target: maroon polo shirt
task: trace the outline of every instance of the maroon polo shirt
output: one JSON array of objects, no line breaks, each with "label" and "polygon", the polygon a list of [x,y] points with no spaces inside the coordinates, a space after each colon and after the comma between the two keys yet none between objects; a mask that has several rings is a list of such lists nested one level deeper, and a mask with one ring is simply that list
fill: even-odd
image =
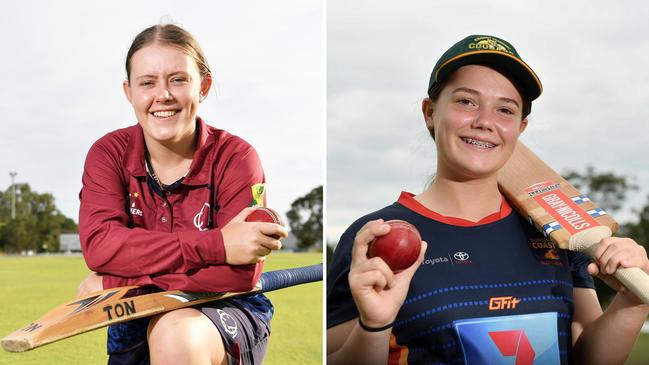
[{"label": "maroon polo shirt", "polygon": [[80,195],[79,233],[84,257],[89,268],[103,275],[104,288],[132,285],[155,285],[165,290],[220,291],[248,291],[254,286],[261,272],[262,264],[234,266],[226,265],[223,239],[220,229],[244,208],[258,203],[265,205],[265,196],[260,195],[265,179],[258,155],[252,146],[240,138],[206,124],[197,117],[198,146],[188,173],[175,188],[163,194],[147,182],[149,178],[145,165],[145,145],[142,128],[138,125],[114,131],[96,141],[90,149],[86,158]]}]

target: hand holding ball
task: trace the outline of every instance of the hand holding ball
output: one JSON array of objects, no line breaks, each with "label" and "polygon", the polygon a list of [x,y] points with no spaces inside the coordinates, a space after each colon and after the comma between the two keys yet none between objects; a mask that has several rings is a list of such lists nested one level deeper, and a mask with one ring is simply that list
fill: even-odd
[{"label": "hand holding ball", "polygon": [[369,258],[378,257],[382,258],[391,269],[395,272],[401,271],[411,266],[416,261],[419,256],[421,248],[421,237],[417,229],[411,224],[402,220],[389,220],[384,223],[390,225],[390,231],[386,234],[377,238],[370,242],[367,254]]},{"label": "hand holding ball", "polygon": [[[284,224],[281,218],[277,212],[270,208],[262,207],[256,207],[245,219],[246,222],[258,222],[273,223],[278,224],[284,227]],[[271,236],[276,239],[280,239],[280,237],[276,235]]]}]

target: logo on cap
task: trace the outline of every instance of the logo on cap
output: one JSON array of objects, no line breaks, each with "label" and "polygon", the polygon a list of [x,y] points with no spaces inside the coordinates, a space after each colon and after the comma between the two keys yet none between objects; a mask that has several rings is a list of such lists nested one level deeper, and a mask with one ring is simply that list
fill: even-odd
[{"label": "logo on cap", "polygon": [[474,42],[469,43],[468,48],[471,49],[494,50],[510,54],[514,54],[509,48],[508,46],[496,38],[482,36],[474,39]]}]

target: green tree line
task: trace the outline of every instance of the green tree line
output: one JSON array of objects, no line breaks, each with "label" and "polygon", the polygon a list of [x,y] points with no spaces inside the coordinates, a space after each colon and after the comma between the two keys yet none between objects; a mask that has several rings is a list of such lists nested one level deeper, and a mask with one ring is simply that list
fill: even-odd
[{"label": "green tree line", "polygon": [[317,244],[322,244],[323,240],[323,186],[319,185],[303,196],[296,199],[291,205],[291,209],[286,213],[292,233],[296,236],[298,249],[307,249],[312,247]]},{"label": "green tree line", "polygon": [[[53,195],[49,193],[42,194],[32,190],[28,184],[16,184],[15,219],[11,217],[13,192],[12,187],[0,193],[0,252],[11,253],[20,253],[25,251],[44,252],[58,252],[60,233],[78,233],[77,224],[71,219],[63,215],[56,207]],[[323,186],[318,186],[305,195],[298,198],[292,203],[291,208],[287,213],[290,228],[297,240],[298,249],[307,249],[322,242]]]},{"label": "green tree line", "polygon": [[43,252],[59,252],[59,238],[61,233],[70,233],[78,231],[76,223],[71,219],[63,215],[56,207],[53,195],[49,193],[41,194],[32,190],[28,184],[15,184],[15,216],[12,220],[13,190],[11,186],[5,191],[0,193],[0,251],[8,253],[19,253],[24,251]]},{"label": "green tree line", "polygon": [[[573,170],[568,172],[563,176],[574,185],[578,190],[586,195],[615,218],[615,212],[617,212],[625,205],[629,192],[638,190],[638,186],[633,183],[633,177],[618,175],[612,172],[596,172],[592,166],[588,166],[584,174]],[[621,224],[616,235],[622,237],[630,237],[649,251],[649,195],[644,206],[640,211],[633,211],[638,215],[637,220]],[[601,303],[607,305],[612,299],[616,292],[606,284],[600,280],[595,280],[596,290]]]}]

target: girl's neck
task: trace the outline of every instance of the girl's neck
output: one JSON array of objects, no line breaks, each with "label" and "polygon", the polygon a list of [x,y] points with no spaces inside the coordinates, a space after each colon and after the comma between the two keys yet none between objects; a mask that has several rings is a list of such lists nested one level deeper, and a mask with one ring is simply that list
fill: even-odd
[{"label": "girl's neck", "polygon": [[160,181],[166,185],[170,185],[181,178],[186,175],[190,168],[197,145],[197,135],[195,133],[184,138],[180,141],[171,143],[162,143],[149,138],[145,134],[145,140],[150,162],[155,173]]},{"label": "girl's neck", "polygon": [[187,160],[191,160],[196,149],[196,142],[197,132],[183,137],[180,141],[168,142],[163,142],[157,141],[145,135],[144,138],[151,162],[165,166],[172,166]]},{"label": "girl's neck", "polygon": [[444,216],[460,218],[474,222],[476,222],[487,216],[500,210],[503,198],[498,189],[496,177],[495,175],[488,178],[464,181],[457,181],[441,176],[437,176],[431,185],[422,193],[414,198],[429,209]]}]

